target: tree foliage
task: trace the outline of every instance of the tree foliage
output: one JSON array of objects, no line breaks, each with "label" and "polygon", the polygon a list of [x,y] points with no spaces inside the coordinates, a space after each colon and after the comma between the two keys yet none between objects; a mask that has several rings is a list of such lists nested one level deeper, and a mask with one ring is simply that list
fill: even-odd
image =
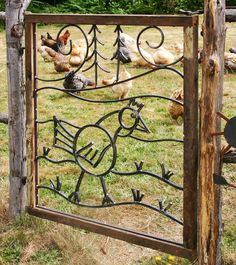
[{"label": "tree foliage", "polygon": [[[37,13],[41,12],[48,13],[105,13],[132,14],[174,14],[178,13],[179,9],[189,10],[193,11],[199,9],[203,9],[204,0],[157,0],[115,0],[65,0],[32,0],[32,1],[28,9],[29,11]],[[236,0],[226,0],[226,5],[232,6],[236,5]],[[0,11],[4,11],[5,5],[4,1],[0,1]]]},{"label": "tree foliage", "polygon": [[[171,14],[178,13],[179,9],[189,10],[193,11],[199,9],[203,9],[204,0],[157,0],[115,0],[65,0],[32,0],[32,1],[28,9],[29,11],[39,13],[39,12],[50,13],[107,13],[130,14]],[[226,0],[226,6],[232,6],[236,5],[236,0]],[[4,11],[5,7],[5,1],[0,1],[0,11]]]},{"label": "tree foliage", "polygon": [[179,9],[183,9],[194,10],[198,9],[203,8],[203,0],[194,0],[190,1],[186,0],[158,0],[160,1],[152,0],[118,0],[120,1],[112,0],[66,0],[68,1],[60,0],[33,0],[30,6],[30,11],[35,12],[44,12],[75,13],[104,13],[137,14],[149,14],[172,13],[177,13]]}]

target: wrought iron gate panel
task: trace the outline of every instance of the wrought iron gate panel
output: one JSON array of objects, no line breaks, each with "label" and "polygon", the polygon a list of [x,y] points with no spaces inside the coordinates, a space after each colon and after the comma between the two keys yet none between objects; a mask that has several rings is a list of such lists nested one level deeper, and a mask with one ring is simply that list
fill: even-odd
[{"label": "wrought iron gate panel", "polygon": [[[195,258],[196,247],[197,175],[198,136],[197,131],[198,118],[197,54],[198,18],[189,16],[143,16],[91,15],[56,15],[27,14],[25,18],[26,26],[26,75],[27,129],[29,200],[28,212],[33,215],[96,232],[191,259]],[[81,35],[84,45],[76,55],[84,56],[79,65],[66,75],[64,73],[53,79],[51,72],[47,73],[47,64],[38,64],[39,33],[36,23],[64,24],[58,31],[56,40],[65,41],[59,38],[69,30],[71,37]],[[177,229],[182,229],[183,238],[182,242],[158,236],[154,233],[123,226],[118,212],[128,211],[126,207],[133,207],[133,214],[140,213],[148,215],[151,221],[149,225],[154,231],[162,215]],[[171,26],[183,28],[184,54],[165,64],[156,63],[143,48],[144,43],[149,50],[158,50],[165,42],[164,27]],[[183,85],[184,102],[156,93],[144,93],[143,89],[150,89],[145,83],[152,84],[149,78],[163,79],[170,78],[172,74],[176,76],[173,80],[175,86]],[[183,131],[177,128],[175,132],[168,131],[168,126],[163,125],[162,110],[163,102],[174,105],[183,115]],[[70,39],[64,51],[57,43],[54,51],[47,49],[53,58],[55,69],[68,67],[64,60],[72,60],[76,45]],[[161,197],[163,193],[158,194],[157,187],[164,190],[166,185],[176,195],[176,202],[183,203],[183,207],[174,205],[176,215],[172,213],[170,200],[166,202]],[[183,152],[183,165],[174,163],[171,168],[159,159],[169,160],[169,154],[165,157],[165,150],[172,147],[173,160]],[[136,38],[132,39],[125,33],[130,25],[137,27]],[[106,221],[112,219],[106,216],[112,211],[117,216],[119,225]],[[157,43],[152,43],[144,38],[150,36],[157,34]],[[137,69],[132,65],[134,61],[149,67]],[[103,40],[106,45],[101,41],[103,30],[112,33],[114,37],[107,33]],[[111,73],[109,67],[113,67],[113,78],[103,79]],[[145,185],[150,194],[145,196],[142,189]],[[106,52],[111,55],[106,58],[102,52]],[[118,98],[110,96],[112,90]],[[101,218],[99,214],[109,208]],[[183,181],[177,180],[181,173]],[[66,99],[67,105],[59,102]],[[135,224],[138,217],[132,216]],[[129,63],[126,68],[122,63]],[[63,104],[64,110],[59,108]],[[141,84],[137,80],[143,80]]]}]

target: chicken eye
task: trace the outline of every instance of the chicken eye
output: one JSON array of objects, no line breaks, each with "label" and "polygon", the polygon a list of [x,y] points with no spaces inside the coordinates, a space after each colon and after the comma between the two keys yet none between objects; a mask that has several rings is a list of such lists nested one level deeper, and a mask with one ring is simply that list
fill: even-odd
[{"label": "chicken eye", "polygon": [[130,114],[131,118],[135,119],[139,117],[138,116],[136,112],[133,112]]},{"label": "chicken eye", "polygon": [[133,130],[136,126],[138,122],[138,112],[133,109],[129,107],[126,107],[122,109],[119,114],[119,122],[122,128],[128,130]]}]

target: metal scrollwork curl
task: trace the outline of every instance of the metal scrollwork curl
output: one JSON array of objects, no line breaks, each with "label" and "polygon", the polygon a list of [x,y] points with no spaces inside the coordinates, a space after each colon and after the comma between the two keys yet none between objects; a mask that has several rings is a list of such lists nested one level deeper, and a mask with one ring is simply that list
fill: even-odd
[{"label": "metal scrollwork curl", "polygon": [[[136,43],[138,51],[142,58],[149,64],[155,68],[168,68],[168,66],[170,66],[174,65],[179,62],[183,59],[183,55],[179,58],[178,58],[171,63],[167,64],[157,64],[149,61],[143,54],[141,46],[141,38],[143,34],[147,31],[151,29],[154,29],[159,33],[161,38],[159,44],[155,45],[148,43],[150,42],[146,40],[145,42],[148,46],[148,47],[152,49],[156,49],[156,50],[162,46],[165,40],[165,36],[161,28],[160,28],[156,26],[148,26],[140,31],[137,37]],[[171,69],[170,67],[169,69]]]},{"label": "metal scrollwork curl", "polygon": [[[74,27],[78,29],[81,32],[84,39],[86,48],[85,57],[84,61],[81,64],[75,71],[74,69],[74,74],[78,72],[83,66],[85,63],[89,53],[89,44],[88,39],[85,32],[84,31],[81,27],[75,24],[68,24],[70,25],[66,25],[60,29],[57,35],[57,39],[58,39],[63,31],[67,28]],[[65,53],[60,49],[62,48],[58,46],[58,52],[62,55],[67,56],[71,54],[72,50],[72,40],[69,40],[69,51],[66,53]],[[56,79],[45,79],[38,77],[37,76],[37,80],[47,82],[55,82],[64,80],[66,78],[64,75],[64,77]]]}]

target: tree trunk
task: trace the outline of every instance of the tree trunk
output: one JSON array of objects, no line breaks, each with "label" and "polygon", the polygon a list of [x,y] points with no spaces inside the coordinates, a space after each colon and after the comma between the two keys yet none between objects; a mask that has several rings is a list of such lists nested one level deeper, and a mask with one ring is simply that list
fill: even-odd
[{"label": "tree trunk", "polygon": [[14,0],[6,0],[6,33],[7,55],[8,92],[8,109],[9,143],[9,163],[10,167],[9,178],[10,183],[9,202],[9,215],[14,217],[25,211],[26,195],[26,160],[25,125],[25,88],[24,79],[23,54],[22,44],[23,28],[23,20],[24,10],[28,5],[30,1]]},{"label": "tree trunk", "polygon": [[204,21],[203,51],[202,80],[202,89],[200,109],[201,113],[200,124],[200,153],[199,182],[199,238],[198,259],[200,265],[221,265],[220,247],[221,237],[221,188],[214,184],[213,173],[221,174],[220,143],[220,137],[213,137],[212,133],[221,131],[221,124],[220,119],[216,113],[221,110],[222,106],[223,75],[224,71],[224,53],[225,31],[225,1],[209,0],[205,0]]}]

